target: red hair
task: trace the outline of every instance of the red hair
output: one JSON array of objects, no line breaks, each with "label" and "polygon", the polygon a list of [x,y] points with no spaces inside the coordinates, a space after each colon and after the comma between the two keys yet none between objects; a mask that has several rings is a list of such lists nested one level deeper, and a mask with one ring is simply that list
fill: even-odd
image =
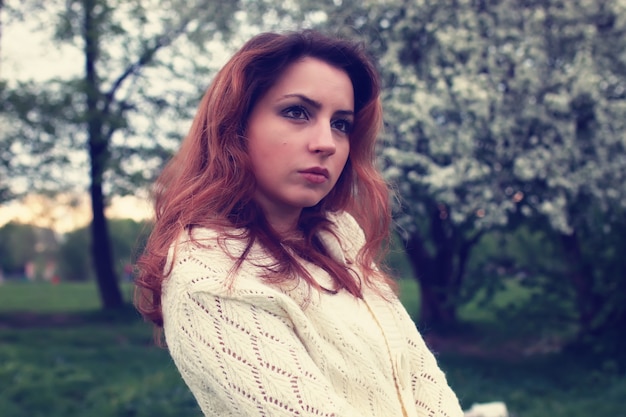
[{"label": "red hair", "polygon": [[[136,280],[135,302],[139,311],[158,326],[162,326],[161,297],[162,282],[170,272],[165,270],[168,250],[182,232],[195,227],[216,228],[225,232],[231,227],[246,228],[247,249],[257,240],[276,260],[265,277],[268,282],[275,282],[299,276],[317,288],[316,283],[293,255],[309,260],[329,272],[338,285],[358,297],[362,296],[361,284],[369,285],[379,278],[389,282],[388,276],[372,267],[382,259],[384,244],[388,241],[391,216],[388,188],[375,166],[376,140],[382,125],[379,76],[361,44],[325,36],[312,30],[283,34],[263,33],[249,40],[228,62],[216,76],[203,98],[189,132],[179,151],[165,167],[154,186],[155,223],[144,252],[138,262],[139,273]],[[273,85],[289,65],[305,57],[316,58],[346,72],[352,82],[354,92],[355,114],[354,127],[350,135],[350,151],[347,163],[336,185],[326,197],[315,206],[303,209],[299,224],[305,238],[281,243],[254,200],[255,182],[244,139],[247,120],[255,104]],[[346,211],[352,214],[363,229],[367,241],[356,260],[363,277],[356,277],[328,255],[315,234],[321,229],[331,230],[326,212]],[[246,250],[237,263],[244,262]]]}]

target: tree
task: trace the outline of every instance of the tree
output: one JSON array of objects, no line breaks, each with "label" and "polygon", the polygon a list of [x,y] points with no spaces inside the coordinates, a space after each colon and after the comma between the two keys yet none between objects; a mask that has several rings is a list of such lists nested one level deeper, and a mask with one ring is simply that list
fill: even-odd
[{"label": "tree", "polygon": [[41,266],[48,261],[52,260],[56,255],[58,244],[55,234],[51,229],[15,222],[9,222],[0,228],[0,271],[11,276],[24,276],[26,264],[31,264],[34,266]]},{"label": "tree", "polygon": [[90,253],[91,241],[89,230],[88,228],[80,228],[65,234],[59,249],[58,260],[59,277],[64,281],[80,281],[82,282],[89,281],[94,278],[94,273],[92,266],[92,253]]},{"label": "tree", "polygon": [[[93,270],[90,266],[92,255],[89,250],[92,238],[89,227],[82,227],[65,234],[59,250],[58,262],[60,275],[63,280],[76,281],[87,281],[93,279]],[[146,224],[129,219],[110,219],[109,224],[111,233],[112,253],[112,264],[117,274],[126,274],[125,268],[134,262],[146,239],[148,230]]]},{"label": "tree", "polygon": [[[104,308],[117,308],[123,303],[112,261],[109,232],[104,214],[107,193],[131,192],[139,182],[151,179],[155,169],[177,144],[181,130],[173,135],[166,129],[159,131],[159,120],[165,116],[190,110],[186,100],[198,97],[198,92],[185,95],[180,90],[192,91],[198,85],[194,75],[201,71],[205,77],[209,72],[206,55],[206,45],[211,41],[226,36],[230,30],[228,24],[239,3],[212,1],[170,1],[74,0],[41,3],[36,1],[12,7],[11,16],[39,13],[47,21],[51,15],[56,17],[54,40],[60,44],[69,44],[79,49],[83,59],[83,73],[75,77],[53,80],[45,85],[22,83],[14,86],[4,85],[0,91],[5,103],[0,108],[4,114],[3,125],[7,127],[2,136],[6,172],[21,175],[21,189],[59,191],[58,184],[70,188],[76,186],[66,174],[70,166],[89,165],[89,188],[93,218],[91,226],[92,258]],[[152,75],[152,82],[159,76],[159,84],[149,84],[146,75]],[[143,129],[131,126],[131,115],[136,125],[149,126]],[[88,151],[88,159],[81,153],[84,148]]]},{"label": "tree", "polygon": [[[415,277],[420,282],[422,297],[420,320],[433,328],[448,325],[456,322],[456,307],[462,301],[461,290],[467,261],[475,244],[490,226],[506,224],[507,217],[485,216],[485,208],[474,203],[464,206],[465,202],[480,199],[485,188],[486,166],[470,155],[475,132],[469,129],[457,130],[454,126],[466,104],[441,89],[445,82],[444,67],[452,69],[454,58],[447,64],[442,55],[456,55],[447,49],[455,46],[437,39],[444,31],[456,29],[461,19],[474,19],[471,5],[466,2],[399,1],[383,3],[342,2],[341,7],[328,14],[327,26],[349,28],[342,32],[349,36],[361,36],[377,59],[384,84],[383,97],[386,116],[384,145],[381,150],[385,176],[397,185],[399,196],[397,229],[404,243]],[[474,43],[466,55],[477,53],[488,42]],[[475,227],[475,212],[482,215],[485,228]],[[430,102],[416,101],[415,94],[429,95]],[[424,87],[439,82],[440,91]],[[450,109],[441,108],[436,102],[442,105],[450,105]],[[452,200],[442,199],[442,192]],[[434,113],[429,108],[439,107]],[[465,70],[458,68],[459,76]],[[452,39],[448,32],[445,39]]]},{"label": "tree", "polygon": [[123,273],[126,275],[131,271],[125,270],[130,265],[134,264],[145,246],[150,230],[149,224],[145,222],[140,222],[130,219],[112,219],[109,221],[111,232],[111,237],[114,261],[117,273]]},{"label": "tree", "polygon": [[[620,217],[626,206],[626,193],[622,186],[626,169],[622,155],[625,147],[624,55],[619,53],[624,47],[624,1],[523,2],[502,0],[489,2],[457,1],[421,3],[421,7],[405,9],[395,14],[382,65],[392,83],[387,101],[389,144],[383,155],[388,158],[387,176],[398,181],[407,213],[403,220],[408,251],[412,253],[420,283],[436,292],[435,303],[449,307],[459,297],[467,251],[482,233],[500,227],[513,228],[521,222],[533,222],[536,226],[547,227],[560,234],[566,256],[573,261],[567,277],[577,296],[580,324],[585,333],[596,316],[595,308],[604,301],[594,290],[594,268],[581,257],[580,234],[596,213],[601,212],[606,227]],[[454,317],[441,315],[426,303],[424,315],[435,323]]]},{"label": "tree", "polygon": [[457,303],[462,302],[466,264],[472,249],[484,233],[494,230],[513,230],[523,223],[554,232],[571,262],[567,277],[577,296],[581,328],[587,327],[606,298],[590,290],[595,284],[594,267],[582,259],[581,235],[600,232],[590,219],[602,218],[602,229],[609,228],[622,215],[626,206],[624,145],[625,131],[624,1],[601,1],[581,0],[566,2],[543,0],[524,2],[513,0],[479,1],[464,0],[428,1],[394,1],[379,4],[345,1],[338,6],[327,6],[327,28],[347,27],[350,35],[360,34],[378,59],[385,86],[386,142],[381,152],[386,178],[397,184],[401,205],[398,215],[398,227],[423,292],[421,319],[432,327],[454,323]]},{"label": "tree", "polygon": [[34,261],[37,255],[36,246],[36,235],[35,228],[29,225],[10,222],[0,228],[0,269],[5,273],[12,275],[23,274],[26,263],[30,261]]}]

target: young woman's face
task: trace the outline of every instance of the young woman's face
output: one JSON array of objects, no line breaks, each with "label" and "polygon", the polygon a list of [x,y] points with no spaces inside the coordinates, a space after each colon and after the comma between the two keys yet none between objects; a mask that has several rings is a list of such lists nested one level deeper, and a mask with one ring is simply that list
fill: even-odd
[{"label": "young woman's face", "polygon": [[348,158],[350,146],[349,136],[354,119],[354,94],[351,80],[345,72],[317,59],[307,57],[290,65],[274,85],[256,104],[252,111],[247,124],[248,151],[257,183],[255,199],[262,207],[269,220],[298,215],[303,208],[316,205],[331,191],[340,176]]}]

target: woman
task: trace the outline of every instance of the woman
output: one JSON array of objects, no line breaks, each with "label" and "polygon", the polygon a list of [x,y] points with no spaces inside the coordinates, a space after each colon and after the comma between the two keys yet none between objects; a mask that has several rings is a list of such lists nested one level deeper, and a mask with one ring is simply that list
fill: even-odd
[{"label": "woman", "polygon": [[156,222],[139,266],[137,304],[140,311],[163,330],[170,354],[206,416],[462,416],[459,403],[403,307],[394,295],[390,278],[375,266],[390,226],[389,190],[374,167],[375,142],[382,120],[378,80],[374,67],[359,46],[310,31],[282,34],[261,34],[248,41],[219,72],[202,101],[190,131],[177,155],[165,168],[156,185]]}]

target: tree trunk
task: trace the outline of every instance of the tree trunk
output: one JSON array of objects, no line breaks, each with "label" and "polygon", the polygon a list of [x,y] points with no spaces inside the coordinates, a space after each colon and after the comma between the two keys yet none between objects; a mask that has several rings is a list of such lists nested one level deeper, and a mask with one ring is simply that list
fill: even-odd
[{"label": "tree trunk", "polygon": [[467,263],[472,249],[482,236],[482,232],[475,233],[470,237],[466,237],[461,228],[451,223],[449,219],[448,208],[441,205],[434,205],[431,213],[430,224],[430,234],[433,250],[432,254],[427,250],[424,239],[417,233],[412,234],[405,242],[405,249],[411,265],[415,279],[419,282],[421,291],[420,325],[432,328],[443,330],[455,327],[458,323],[457,307],[459,297],[465,274]]},{"label": "tree trunk", "polygon": [[109,158],[108,147],[108,141],[103,132],[103,123],[108,115],[103,113],[104,106],[100,106],[101,96],[96,68],[96,64],[99,54],[99,29],[94,17],[96,4],[96,0],[83,0],[84,14],[85,66],[85,78],[87,116],[88,142],[91,170],[90,174],[91,178],[90,190],[93,219],[91,227],[92,236],[92,257],[101,300],[103,308],[108,309],[120,308],[123,304],[123,300],[113,265],[110,239],[106,219],[104,212],[105,202],[102,186],[104,172]]},{"label": "tree trunk", "polygon": [[450,301],[451,298],[444,288],[438,288],[434,285],[424,286],[420,281],[422,292],[420,314],[420,325],[427,328],[444,329],[453,327],[457,322],[456,307]]},{"label": "tree trunk", "polygon": [[412,235],[405,243],[407,253],[415,278],[419,282],[421,292],[420,315],[419,321],[421,326],[439,329],[453,326],[457,322],[456,305],[452,302],[454,289],[450,288],[453,259],[453,250],[442,250],[442,246],[437,246],[437,251],[433,256],[428,253],[420,236]]},{"label": "tree trunk", "polygon": [[568,276],[575,292],[577,309],[581,335],[588,334],[593,331],[597,314],[600,310],[600,301],[593,288],[593,270],[583,257],[578,236],[575,232],[570,235],[561,235],[561,242],[569,269]]},{"label": "tree trunk", "polygon": [[[91,225],[92,251],[92,255],[99,292],[103,308],[108,309],[120,308],[123,304],[123,300],[115,271],[113,265],[109,233],[106,218],[104,214],[105,205],[101,182],[92,176],[92,183],[90,188],[93,216],[93,220]],[[94,160],[92,156],[92,175],[94,170]]]}]

